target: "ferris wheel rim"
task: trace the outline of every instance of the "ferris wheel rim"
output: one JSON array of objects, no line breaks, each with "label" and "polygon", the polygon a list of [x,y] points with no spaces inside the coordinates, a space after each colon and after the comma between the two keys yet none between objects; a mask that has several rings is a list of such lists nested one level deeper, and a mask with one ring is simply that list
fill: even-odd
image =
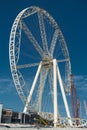
[{"label": "ferris wheel rim", "polygon": [[[18,73],[19,73],[17,69],[17,65],[15,61],[15,52],[14,53],[15,39],[16,31],[19,23],[22,18],[30,17],[28,16],[39,11],[42,11],[45,15],[46,13],[46,16],[53,20],[54,20],[53,23],[53,27],[54,25],[57,30],[58,31],[54,33],[60,33],[60,39],[63,44],[62,43],[62,47],[66,47],[64,51],[65,57],[67,57],[67,62],[71,70],[71,67],[69,55],[65,40],[64,39],[64,38],[60,29],[55,21],[52,16],[50,16],[50,14],[44,10],[39,8],[40,7],[32,6],[30,7],[25,9],[20,12],[16,18],[13,24],[11,31],[9,43],[9,58],[11,70],[12,75],[17,91],[20,97],[24,103],[26,102],[26,98],[21,87],[21,86],[17,72]],[[34,12],[32,12],[31,14],[27,14],[30,13],[26,11],[29,11],[29,9],[35,9]],[[53,51],[55,50],[52,50],[50,47],[50,51]],[[19,74],[21,77],[23,79],[22,75],[20,74]],[[25,15],[23,14],[26,12],[27,12]],[[63,58],[61,61],[64,60]],[[13,56],[14,58],[12,58]]]}]

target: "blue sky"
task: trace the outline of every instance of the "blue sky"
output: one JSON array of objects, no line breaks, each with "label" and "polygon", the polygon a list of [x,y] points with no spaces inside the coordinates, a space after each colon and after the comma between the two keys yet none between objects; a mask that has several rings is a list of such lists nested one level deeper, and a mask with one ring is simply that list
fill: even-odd
[{"label": "blue sky", "polygon": [[87,117],[85,113],[83,102],[85,99],[87,103],[87,99],[87,52],[87,1],[85,0],[74,0],[76,1],[70,0],[65,1],[61,0],[13,0],[15,1],[9,0],[7,1],[6,0],[0,1],[0,62],[0,101],[3,105],[4,108],[10,108],[16,111],[22,111],[23,109],[23,105],[15,89],[11,75],[9,63],[9,41],[10,31],[14,20],[18,13],[25,8],[33,5],[38,6],[41,8],[43,8],[49,12],[52,15],[59,25],[65,38],[68,48],[71,60],[72,70],[72,72],[74,76],[74,81],[77,89],[77,93],[79,98],[81,102],[81,115],[84,119],[85,118]]}]

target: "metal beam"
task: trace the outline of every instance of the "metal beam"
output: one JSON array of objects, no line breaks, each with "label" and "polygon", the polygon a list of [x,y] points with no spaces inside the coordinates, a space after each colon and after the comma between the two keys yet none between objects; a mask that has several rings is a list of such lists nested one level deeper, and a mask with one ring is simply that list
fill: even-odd
[{"label": "metal beam", "polygon": [[40,62],[39,66],[34,79],[31,89],[29,93],[29,95],[26,102],[24,109],[23,113],[24,111],[26,113],[28,110],[28,108],[32,95],[35,88],[36,82],[37,82],[40,71],[41,70],[42,62]]},{"label": "metal beam", "polygon": [[56,59],[53,59],[53,80],[54,94],[54,127],[57,127],[57,124],[58,120],[57,122],[58,114],[58,109],[57,106],[58,108],[57,103],[57,75],[56,71],[57,73],[56,68]]},{"label": "metal beam", "polygon": [[63,99],[66,112],[68,119],[68,123],[69,121],[70,126],[72,126],[71,116],[70,113],[67,101],[65,93],[63,84],[61,76],[58,65],[57,64],[57,69],[58,79],[60,86],[61,91]]},{"label": "metal beam", "polygon": [[44,21],[43,17],[44,18],[43,14],[42,14],[40,10],[38,13],[39,24],[40,26],[41,37],[43,45],[43,49],[46,53],[47,55],[49,53],[48,50],[47,40],[45,28]]},{"label": "metal beam", "polygon": [[23,20],[22,22],[22,28],[24,32],[27,36],[28,38],[31,42],[37,51],[40,55],[42,58],[43,56],[43,51],[39,44],[31,32],[27,26],[24,22]]}]

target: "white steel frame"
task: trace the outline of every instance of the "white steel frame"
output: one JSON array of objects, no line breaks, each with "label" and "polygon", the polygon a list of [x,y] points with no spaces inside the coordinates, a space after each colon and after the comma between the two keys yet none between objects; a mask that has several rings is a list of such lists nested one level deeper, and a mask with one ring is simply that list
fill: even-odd
[{"label": "white steel frame", "polygon": [[[66,71],[70,76],[71,72],[71,68],[69,55],[65,40],[60,29],[55,21],[49,13],[48,13],[44,10],[39,8],[39,7],[32,6],[30,7],[25,9],[19,13],[14,22],[12,27],[10,36],[9,45],[9,54],[10,66],[13,79],[18,94],[25,105],[24,110],[24,112],[27,112],[28,110],[29,103],[30,101],[38,79],[39,74],[40,76],[41,71],[44,66],[47,66],[48,70],[43,74],[42,72],[42,76],[41,78],[42,82],[40,84],[40,94],[38,98],[39,104],[39,110],[41,113],[41,99],[40,97],[42,96],[43,90],[45,83],[45,81],[48,74],[49,66],[52,65],[53,69],[53,80],[54,104],[54,124],[55,128],[57,125],[58,115],[57,92],[57,76],[59,82],[64,104],[66,110],[67,116],[69,119],[69,124],[72,125],[72,123],[70,119],[71,118],[69,109],[66,97],[62,80],[59,68],[57,63],[60,62],[66,62]],[[33,45],[41,57],[42,58],[42,62],[41,60],[40,63],[27,64],[21,65],[17,65],[19,58],[20,53],[21,37],[21,30],[23,30],[26,35]],[[43,47],[42,49],[38,42],[33,35],[25,23],[24,24],[23,18],[29,17],[29,16],[34,14],[37,13],[38,15],[39,24],[40,28],[42,43],[43,43]],[[38,70],[37,71],[28,97],[26,97],[23,91],[25,89],[25,82],[21,73],[20,73],[19,69],[24,68],[24,69],[28,67],[32,67],[34,66],[38,66]],[[43,15],[45,15],[49,20],[55,30],[53,36],[51,43],[50,49],[48,49],[47,40],[44,22],[43,19]],[[54,53],[57,40],[57,39],[59,40],[61,47],[62,52],[65,58],[60,60],[56,59],[54,59],[53,54]],[[16,50],[16,54],[15,52]],[[44,76],[45,78],[43,78]],[[22,83],[21,81],[22,79]],[[27,93],[27,90],[26,91]]]}]

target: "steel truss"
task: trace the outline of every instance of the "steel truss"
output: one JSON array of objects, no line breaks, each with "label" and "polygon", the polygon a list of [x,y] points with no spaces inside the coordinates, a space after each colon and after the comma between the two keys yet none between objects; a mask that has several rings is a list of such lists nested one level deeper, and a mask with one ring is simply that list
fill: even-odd
[{"label": "steel truss", "polygon": [[[71,67],[69,55],[65,40],[60,29],[58,25],[51,15],[44,10],[39,8],[39,7],[32,6],[30,7],[25,9],[19,13],[14,22],[12,27],[10,36],[9,45],[9,58],[11,71],[14,83],[19,96],[25,105],[24,110],[24,112],[28,112],[31,107],[32,110],[32,106],[29,104],[31,100],[33,92],[34,92],[35,86],[40,75],[40,81],[36,103],[36,105],[39,104],[39,112],[43,111],[42,110],[42,98],[44,90],[44,87],[48,76],[50,87],[51,94],[53,91],[52,100],[53,98],[54,110],[54,124],[55,128],[57,125],[58,119],[58,113],[57,94],[57,80],[59,82],[63,99],[67,115],[68,119],[69,117],[69,122],[70,126],[72,124],[70,118],[71,118],[67,101],[64,89],[67,90],[67,88],[70,89],[70,83],[69,85],[70,79],[69,81],[69,76],[71,73]],[[19,62],[18,62],[20,58],[21,36],[22,30],[26,36],[29,40],[37,52],[40,56],[41,57],[41,61],[36,63],[24,64],[19,64]],[[37,14],[40,31],[40,34],[42,42],[42,46],[40,46],[40,44],[38,40],[37,40],[28,26],[24,20],[28,17],[33,16],[31,15]],[[38,68],[31,87],[30,91],[29,92],[25,82],[22,73],[19,71],[22,69],[30,68],[31,67],[36,67],[34,66],[38,66]],[[47,19],[48,24],[52,27],[54,31],[52,37],[50,45],[50,48],[48,45],[48,39],[46,30],[45,19]],[[59,70],[58,63],[65,63],[65,68],[66,82],[67,82],[65,87],[64,84],[62,77],[61,79],[61,77],[60,68]],[[59,59],[61,58],[58,59],[54,57],[55,51],[57,44],[59,44],[61,51],[62,57],[64,58]],[[27,95],[23,92],[25,91],[28,95],[28,97],[25,96]],[[67,84],[68,82],[68,86]]]}]

